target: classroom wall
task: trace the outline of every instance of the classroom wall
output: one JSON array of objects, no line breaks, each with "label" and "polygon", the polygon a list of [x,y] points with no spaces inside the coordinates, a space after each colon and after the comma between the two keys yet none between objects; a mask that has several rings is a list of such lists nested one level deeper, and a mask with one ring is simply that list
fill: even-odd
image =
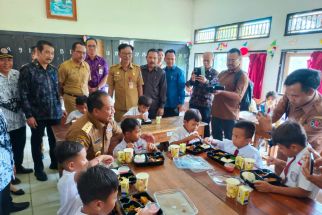
[{"label": "classroom wall", "polygon": [[193,0],[96,0],[77,0],[77,8],[78,18],[77,22],[51,19],[47,19],[46,14],[45,0],[0,0],[0,30],[17,31],[45,33],[54,33],[84,35],[90,35],[146,39],[177,41],[188,41],[191,39],[192,19],[192,10]]},{"label": "classroom wall", "polygon": [[[235,47],[240,48],[244,42],[248,41],[248,46],[249,50],[267,50],[271,42],[276,39],[277,41],[277,51],[273,58],[267,57],[262,94],[265,95],[266,91],[275,90],[276,86],[280,59],[282,49],[294,49],[317,48],[322,48],[320,41],[322,38],[322,34],[312,34],[296,36],[283,36],[284,34],[286,19],[286,15],[289,13],[297,12],[319,8],[322,8],[322,0],[272,0],[268,1],[264,0],[245,0],[241,1],[237,0],[195,0],[193,10],[193,30],[191,33],[193,39],[193,37],[195,28],[196,29],[244,21],[272,16],[272,24],[270,36],[269,38],[261,39],[243,40],[228,42],[228,48],[221,51],[227,51],[231,48]],[[189,63],[189,68],[193,68],[194,62],[194,53],[201,53],[207,51],[214,51],[218,44],[219,43],[210,43],[208,44],[193,45],[191,52]]]}]

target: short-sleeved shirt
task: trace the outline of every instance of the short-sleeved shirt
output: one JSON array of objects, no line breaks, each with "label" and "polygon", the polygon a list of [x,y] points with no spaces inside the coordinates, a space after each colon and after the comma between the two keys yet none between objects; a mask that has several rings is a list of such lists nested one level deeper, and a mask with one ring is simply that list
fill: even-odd
[{"label": "short-sleeved shirt", "polygon": [[[240,70],[241,71],[232,71],[228,70],[221,72],[218,76],[218,80],[221,85],[225,87],[225,90],[218,94],[214,96],[212,108],[212,116],[222,119],[227,120],[237,120],[239,117],[239,113],[240,103],[247,89],[248,85],[248,78],[246,74]],[[238,72],[242,72],[240,79],[236,82],[236,75]]]},{"label": "short-sleeved shirt", "polygon": [[[302,166],[304,163],[303,159],[309,152],[307,147],[305,147],[302,151],[297,154],[295,159],[292,163],[293,158],[288,158],[287,163],[292,162],[289,167],[287,174],[287,179],[285,184],[289,187],[298,187],[311,192],[310,197],[311,199],[315,199],[319,191],[319,188],[315,185],[306,179],[302,172]],[[283,180],[285,180],[285,174],[284,169],[280,175]]]},{"label": "short-sleeved shirt", "polygon": [[71,112],[71,114],[70,112],[68,116],[65,124],[67,124],[73,121],[74,120],[79,118],[83,116],[83,112],[82,114],[79,110],[75,110]]},{"label": "short-sleeved shirt", "polygon": [[[88,83],[88,85],[92,88],[98,87],[99,84],[106,75],[108,75],[108,65],[104,58],[100,57],[101,56],[96,55],[93,60],[87,55],[85,59],[85,61],[89,64],[91,73],[91,79]],[[105,88],[105,85],[104,87],[101,88]]]},{"label": "short-sleeved shirt", "polygon": [[235,151],[238,149],[238,154],[238,155],[243,157],[246,158],[251,158],[255,160],[255,166],[258,168],[264,168],[263,162],[259,151],[254,147],[249,144],[245,145],[244,147],[240,148],[239,149],[235,146],[231,140],[225,139],[222,141],[216,139],[214,141],[216,145],[215,146],[226,152],[231,154],[235,154]]},{"label": "short-sleeved shirt", "polygon": [[80,65],[78,65],[71,59],[69,59],[61,64],[58,69],[59,83],[62,85],[64,93],[78,96],[87,95],[89,94],[88,87],[88,82],[90,79],[90,68],[87,62],[83,61]]},{"label": "short-sleeved shirt", "polygon": [[66,212],[70,211],[67,209],[70,207],[70,203],[73,199],[77,197],[78,195],[77,185],[75,181],[75,176],[76,172],[69,172],[65,170],[63,170],[63,174],[61,178],[59,180],[57,184],[57,188],[59,192],[60,198],[60,207],[57,213],[59,215],[70,215]]},{"label": "short-sleeved shirt", "polygon": [[8,73],[7,77],[1,73],[0,74],[0,88],[1,86],[0,95],[0,107],[5,115],[8,126],[8,131],[10,131],[21,128],[21,127],[25,126],[26,122],[24,114],[22,110],[20,97],[18,88],[19,72],[19,71],[12,69]]},{"label": "short-sleeved shirt", "polygon": [[109,86],[113,87],[115,91],[115,104],[114,106],[116,110],[123,111],[127,111],[132,107],[137,105],[138,99],[138,87],[144,85],[143,80],[140,68],[138,65],[132,64],[129,65],[129,69],[126,71],[123,70],[121,64],[117,64],[110,67],[110,69],[107,82]]},{"label": "short-sleeved shirt", "polygon": [[[134,116],[139,115],[141,114],[137,106],[135,107],[133,107],[128,110],[129,111],[125,113],[124,116]],[[146,111],[143,115],[147,118],[148,118],[149,113],[147,112]]]},{"label": "short-sleeved shirt", "polygon": [[81,200],[79,194],[78,196],[71,200],[69,204],[67,209],[66,209],[65,213],[69,215],[87,215],[83,213],[82,212],[83,204]]},{"label": "short-sleeved shirt", "polygon": [[[176,129],[171,136],[170,140],[169,141],[170,145],[173,142],[179,141],[191,135],[193,133],[189,133],[183,126],[181,127],[176,128]],[[197,139],[194,139],[188,142],[188,143],[192,143],[200,140],[196,138]]]},{"label": "short-sleeved shirt", "polygon": [[87,159],[90,160],[101,154],[107,154],[112,136],[122,134],[122,131],[115,121],[110,122],[106,125],[100,122],[96,119],[88,111],[86,114],[77,120],[72,124],[67,132],[66,136],[66,140],[72,141],[76,141],[84,145],[87,150]]},{"label": "short-sleeved shirt", "polygon": [[273,124],[280,119],[287,111],[288,119],[297,121],[299,123],[303,126],[306,132],[308,139],[308,141],[316,151],[322,152],[322,95],[316,92],[313,99],[308,103],[301,107],[294,107],[289,101],[285,94],[279,101],[273,113],[272,120]]},{"label": "short-sleeved shirt", "polygon": [[[136,142],[134,144],[134,153],[137,154],[147,153],[147,142],[141,138]],[[126,147],[127,149],[127,142],[123,139],[115,148],[113,152],[113,155],[117,155],[118,150],[119,151],[123,151]]]}]

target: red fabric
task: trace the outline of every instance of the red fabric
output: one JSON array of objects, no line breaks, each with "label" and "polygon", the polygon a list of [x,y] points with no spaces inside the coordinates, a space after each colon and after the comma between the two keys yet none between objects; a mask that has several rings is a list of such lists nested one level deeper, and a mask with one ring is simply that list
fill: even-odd
[{"label": "red fabric", "polygon": [[265,53],[253,53],[255,54],[250,54],[249,59],[250,59],[248,71],[248,75],[250,80],[254,83],[254,87],[253,94],[256,99],[260,99],[262,90],[263,81],[265,66],[267,54]]},{"label": "red fabric", "polygon": [[313,69],[319,70],[320,71],[320,75],[321,79],[320,85],[318,89],[318,90],[322,95],[322,51],[316,51],[311,54],[311,58],[308,61],[308,68]]}]

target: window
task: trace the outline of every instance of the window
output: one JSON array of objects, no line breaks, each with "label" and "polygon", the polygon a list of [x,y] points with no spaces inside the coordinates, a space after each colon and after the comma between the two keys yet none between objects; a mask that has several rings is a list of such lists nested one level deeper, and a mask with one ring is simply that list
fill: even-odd
[{"label": "window", "polygon": [[289,14],[287,15],[286,24],[285,34],[286,36],[299,34],[316,33],[321,33],[322,31],[322,8],[317,10],[302,12]]},{"label": "window", "polygon": [[196,53],[195,56],[194,67],[201,67],[203,64],[203,54],[201,53]]},{"label": "window", "polygon": [[269,37],[271,21],[271,17],[269,18],[245,22],[239,25],[239,34],[238,39],[247,39],[256,38]]},{"label": "window", "polygon": [[207,28],[209,29],[204,29],[196,30],[195,35],[195,43],[205,43],[214,42],[215,34],[215,28]]},{"label": "window", "polygon": [[232,25],[224,26],[218,28],[217,30],[216,37],[216,41],[221,41],[236,40],[237,38],[238,25],[236,24]]}]

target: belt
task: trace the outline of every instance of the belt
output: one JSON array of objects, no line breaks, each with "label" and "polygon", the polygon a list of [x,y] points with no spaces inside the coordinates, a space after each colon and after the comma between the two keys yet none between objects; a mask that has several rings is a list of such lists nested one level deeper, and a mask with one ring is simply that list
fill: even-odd
[{"label": "belt", "polygon": [[76,95],[67,93],[63,93],[68,95],[74,97],[75,97],[84,96],[82,95]]}]

